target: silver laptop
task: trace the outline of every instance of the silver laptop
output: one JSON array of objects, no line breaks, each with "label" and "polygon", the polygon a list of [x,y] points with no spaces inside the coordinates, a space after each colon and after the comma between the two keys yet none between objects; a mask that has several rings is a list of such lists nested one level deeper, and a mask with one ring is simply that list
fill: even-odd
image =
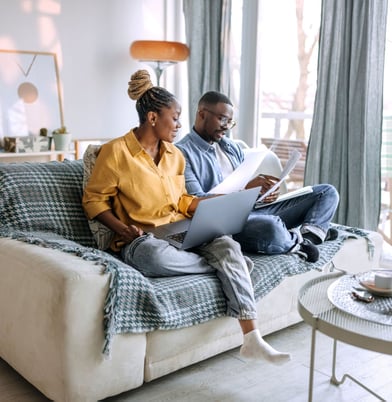
[{"label": "silver laptop", "polygon": [[198,246],[222,235],[231,235],[240,232],[244,226],[251,211],[260,192],[260,187],[232,193],[212,198],[208,198],[200,202],[196,210],[192,219],[186,219],[176,222],[156,227],[152,227],[144,228],[146,232],[151,232],[158,238],[164,239],[174,246],[180,249],[187,249]]}]

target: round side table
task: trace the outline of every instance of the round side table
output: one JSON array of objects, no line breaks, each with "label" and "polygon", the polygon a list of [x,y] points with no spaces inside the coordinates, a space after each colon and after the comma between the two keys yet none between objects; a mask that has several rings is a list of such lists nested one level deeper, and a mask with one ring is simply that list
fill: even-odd
[{"label": "round side table", "polygon": [[335,372],[336,366],[336,351],[337,341],[341,341],[348,344],[376,352],[392,355],[392,325],[383,324],[373,320],[371,321],[346,312],[336,307],[330,301],[328,297],[329,286],[344,275],[340,272],[321,276],[311,280],[302,286],[299,292],[298,299],[298,309],[299,313],[306,323],[312,326],[312,331],[308,398],[307,400],[311,402],[313,397],[313,384],[314,366],[316,343],[316,332],[318,331],[334,339],[333,348],[333,363],[331,379],[331,383],[338,385],[342,384],[346,378],[349,378],[380,400],[384,401],[386,400],[353,377],[348,374],[344,374],[341,380],[337,380]]}]

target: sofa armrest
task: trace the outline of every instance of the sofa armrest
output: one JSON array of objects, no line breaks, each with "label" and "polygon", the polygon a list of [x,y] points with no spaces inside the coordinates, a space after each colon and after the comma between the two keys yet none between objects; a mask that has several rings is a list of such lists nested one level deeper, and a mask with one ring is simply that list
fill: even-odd
[{"label": "sofa armrest", "polygon": [[104,342],[103,319],[103,307],[108,288],[109,274],[102,274],[102,267],[73,255],[5,238],[0,238],[0,314],[1,318],[0,333],[0,355],[23,376],[48,397],[57,401],[84,401],[101,399],[141,385],[143,381],[144,362],[146,343],[145,334],[130,334],[117,336],[112,346],[111,359],[105,359],[102,353]]}]

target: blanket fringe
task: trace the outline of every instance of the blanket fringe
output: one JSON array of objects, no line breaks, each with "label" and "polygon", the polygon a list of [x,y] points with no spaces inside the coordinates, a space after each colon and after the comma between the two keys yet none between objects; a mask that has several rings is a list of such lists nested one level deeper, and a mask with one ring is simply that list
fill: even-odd
[{"label": "blanket fringe", "polygon": [[109,261],[105,266],[105,273],[110,273],[109,290],[105,299],[104,308],[104,316],[105,340],[103,348],[103,353],[107,359],[111,359],[111,347],[115,333],[115,311],[117,299],[117,287],[118,277],[116,268],[115,264]]}]

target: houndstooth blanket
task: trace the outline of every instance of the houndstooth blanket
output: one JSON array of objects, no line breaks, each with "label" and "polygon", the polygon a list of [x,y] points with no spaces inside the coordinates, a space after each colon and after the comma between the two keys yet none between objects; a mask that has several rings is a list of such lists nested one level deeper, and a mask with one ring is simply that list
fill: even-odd
[{"label": "houndstooth blanket", "polygon": [[[54,233],[21,231],[3,227],[0,231],[0,236],[9,237],[32,244],[48,248],[58,249],[64,252],[76,255],[86,260],[94,261],[103,267],[102,271],[110,274],[110,286],[105,303],[104,318],[105,343],[103,349],[104,354],[109,355],[113,335],[128,332],[138,333],[156,330],[168,330],[191,326],[226,315],[226,301],[219,282],[215,275],[190,275],[166,278],[146,278],[136,270],[109,254],[94,248],[83,246]],[[327,242],[320,246],[320,260],[315,263],[306,263],[295,254],[274,256],[256,255],[249,255],[255,265],[251,275],[256,299],[262,298],[281,282],[285,277],[303,273],[314,269],[318,270],[332,259],[347,237],[367,237],[366,232],[357,229],[339,226],[339,236],[337,240]],[[369,254],[370,256],[374,247],[368,238]]]}]

